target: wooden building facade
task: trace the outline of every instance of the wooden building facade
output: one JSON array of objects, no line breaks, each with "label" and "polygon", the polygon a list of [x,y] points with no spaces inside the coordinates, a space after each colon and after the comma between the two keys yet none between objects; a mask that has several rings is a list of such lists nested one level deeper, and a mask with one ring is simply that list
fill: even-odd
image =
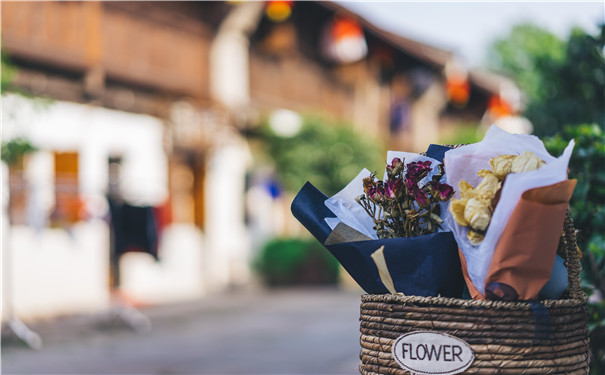
[{"label": "wooden building facade", "polygon": [[[140,155],[153,155],[153,168],[167,175],[165,188],[173,223],[191,227],[204,238],[203,262],[204,286],[193,288],[194,294],[247,282],[250,252],[244,217],[245,176],[251,159],[243,129],[256,126],[259,116],[281,108],[303,113],[319,113],[351,124],[362,133],[382,140],[391,149],[422,152],[429,143],[438,141],[439,131],[460,119],[479,122],[495,89],[475,83],[471,75],[462,78],[463,105],[452,105],[446,69],[452,60],[452,53],[384,31],[336,3],[315,1],[286,2],[288,14],[277,19],[269,10],[270,2],[110,1],[57,1],[39,2],[1,2],[2,50],[17,69],[12,86],[35,97],[45,97],[83,114],[89,109],[104,119],[118,118],[155,129],[161,123],[163,138]],[[88,168],[91,150],[76,140],[67,148],[57,148],[50,143],[39,146],[52,154],[54,181],[67,181],[68,190],[54,189],[55,220],[83,221],[81,195],[86,195],[87,178],[99,181]],[[130,161],[124,155],[111,153],[94,163],[107,182],[92,193],[103,196],[111,183],[108,170]],[[23,223],[28,198],[13,191],[15,224]],[[84,117],[78,124],[80,130],[90,125]],[[123,165],[121,169],[135,171],[138,167]],[[128,184],[136,194],[137,181]],[[108,123],[107,130],[120,125]]]}]

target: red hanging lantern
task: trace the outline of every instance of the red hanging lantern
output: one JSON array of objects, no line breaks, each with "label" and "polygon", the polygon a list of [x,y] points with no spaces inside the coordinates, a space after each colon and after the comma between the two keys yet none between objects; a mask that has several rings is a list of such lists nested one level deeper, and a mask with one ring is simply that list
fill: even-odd
[{"label": "red hanging lantern", "polygon": [[292,10],[293,5],[293,1],[289,0],[274,0],[270,1],[267,1],[265,12],[268,18],[275,22],[280,22],[284,21],[290,17]]},{"label": "red hanging lantern", "polygon": [[363,30],[359,23],[356,20],[339,16],[335,16],[326,26],[323,37],[323,52],[327,59],[340,63],[350,63],[358,61],[362,59],[367,55],[368,49]]},{"label": "red hanging lantern", "polygon": [[446,90],[448,99],[453,105],[461,107],[467,105],[470,95],[470,85],[467,79],[455,77],[447,78],[446,85]]},{"label": "red hanging lantern", "polygon": [[490,115],[494,120],[503,117],[512,115],[514,112],[512,106],[499,95],[494,95],[489,99],[488,106],[488,110]]}]

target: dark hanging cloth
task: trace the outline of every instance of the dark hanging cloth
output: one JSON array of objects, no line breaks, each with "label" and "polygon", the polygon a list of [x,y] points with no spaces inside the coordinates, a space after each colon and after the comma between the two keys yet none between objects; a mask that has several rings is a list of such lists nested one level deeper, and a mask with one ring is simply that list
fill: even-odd
[{"label": "dark hanging cloth", "polygon": [[109,199],[110,217],[110,223],[114,242],[112,247],[118,258],[123,254],[129,252],[143,252],[151,255],[158,261],[158,250],[159,238],[157,222],[154,208],[149,206],[135,206],[122,202]]},{"label": "dark hanging cloth", "polygon": [[407,100],[401,100],[392,104],[390,111],[390,132],[393,134],[409,129],[411,125],[410,121],[411,111],[411,103]]}]

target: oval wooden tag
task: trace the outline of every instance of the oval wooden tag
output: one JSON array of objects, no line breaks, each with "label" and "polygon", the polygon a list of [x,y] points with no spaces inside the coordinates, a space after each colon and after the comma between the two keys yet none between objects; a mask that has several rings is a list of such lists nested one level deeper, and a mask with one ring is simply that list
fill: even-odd
[{"label": "oval wooden tag", "polygon": [[392,354],[397,363],[404,369],[410,371],[414,374],[441,375],[448,375],[460,373],[470,367],[474,359],[474,354],[469,344],[463,340],[447,334],[431,331],[415,331],[403,335],[397,338],[392,347]]}]

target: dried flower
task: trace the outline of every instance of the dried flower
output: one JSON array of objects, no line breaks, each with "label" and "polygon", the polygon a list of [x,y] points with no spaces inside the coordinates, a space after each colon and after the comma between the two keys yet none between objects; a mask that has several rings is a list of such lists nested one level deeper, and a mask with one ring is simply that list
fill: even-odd
[{"label": "dried flower", "polygon": [[494,198],[501,187],[504,180],[509,173],[516,173],[538,169],[545,164],[541,159],[528,150],[520,155],[501,155],[490,160],[491,171],[486,169],[480,170],[476,174],[484,179],[474,188],[467,182],[463,180],[459,182],[460,199],[452,199],[449,209],[456,223],[460,225],[469,227],[468,237],[470,242],[474,245],[478,244],[482,241],[489,226],[494,208]]},{"label": "dried flower", "polygon": [[482,242],[485,236],[484,234],[476,232],[471,230],[467,234],[467,236],[472,245],[477,245],[481,242]]},{"label": "dried flower", "polygon": [[457,199],[452,199],[450,203],[449,209],[456,223],[462,226],[468,226],[469,224],[464,215],[467,200]]},{"label": "dried flower", "polygon": [[427,194],[424,190],[420,189],[416,189],[414,193],[414,198],[418,204],[419,205],[424,208],[427,208],[429,204],[429,199]]},{"label": "dried flower", "polygon": [[386,197],[384,185],[382,181],[377,181],[376,185],[375,185],[373,193],[371,197],[370,198],[374,201],[378,203],[379,202],[383,202]]},{"label": "dried flower", "polygon": [[429,186],[431,190],[431,195],[437,198],[441,201],[447,201],[452,197],[454,193],[454,189],[450,185],[438,182],[433,180],[433,181],[429,182]]},{"label": "dried flower", "polygon": [[406,176],[405,181],[406,190],[408,195],[412,197],[413,197],[416,190],[418,190],[418,180],[412,177]]},{"label": "dried flower", "polygon": [[404,168],[404,164],[402,160],[398,158],[394,158],[391,163],[391,165],[387,164],[386,168],[387,172],[387,175],[391,176],[395,176],[400,173]]},{"label": "dried flower", "polygon": [[409,237],[436,232],[443,221],[439,216],[440,208],[438,203],[450,199],[454,192],[451,186],[439,182],[445,173],[443,168],[440,164],[438,171],[428,183],[423,186],[419,186],[419,182],[431,172],[431,161],[406,163],[400,159],[395,157],[386,167],[386,181],[377,181],[374,173],[363,180],[364,194],[355,199],[372,218],[375,224],[374,228],[379,238]]},{"label": "dried flower", "polygon": [[385,194],[387,198],[393,199],[398,198],[401,194],[403,186],[403,183],[400,178],[395,180],[392,180],[387,182],[385,186]]},{"label": "dried flower", "polygon": [[537,156],[528,150],[522,154],[514,158],[511,164],[511,173],[519,173],[538,169],[546,163]]},{"label": "dried flower", "polygon": [[363,185],[364,193],[369,196],[370,192],[370,191],[374,186],[375,174],[371,174],[371,175],[363,179]]},{"label": "dried flower", "polygon": [[464,216],[470,227],[478,231],[485,231],[487,228],[490,222],[492,214],[492,210],[491,206],[488,201],[484,200],[480,198],[472,198],[467,201],[464,212]]},{"label": "dried flower", "polygon": [[394,168],[402,167],[403,169],[404,164],[402,160],[400,158],[396,157],[392,159],[391,166]]},{"label": "dried flower", "polygon": [[511,167],[513,159],[517,156],[514,155],[501,155],[497,157],[490,160],[490,165],[494,174],[500,179],[503,180],[507,174],[511,173]]},{"label": "dried flower", "polygon": [[431,162],[427,161],[423,162],[422,161],[418,162],[412,162],[407,165],[407,174],[406,178],[411,178],[418,182],[428,174],[431,170]]}]

